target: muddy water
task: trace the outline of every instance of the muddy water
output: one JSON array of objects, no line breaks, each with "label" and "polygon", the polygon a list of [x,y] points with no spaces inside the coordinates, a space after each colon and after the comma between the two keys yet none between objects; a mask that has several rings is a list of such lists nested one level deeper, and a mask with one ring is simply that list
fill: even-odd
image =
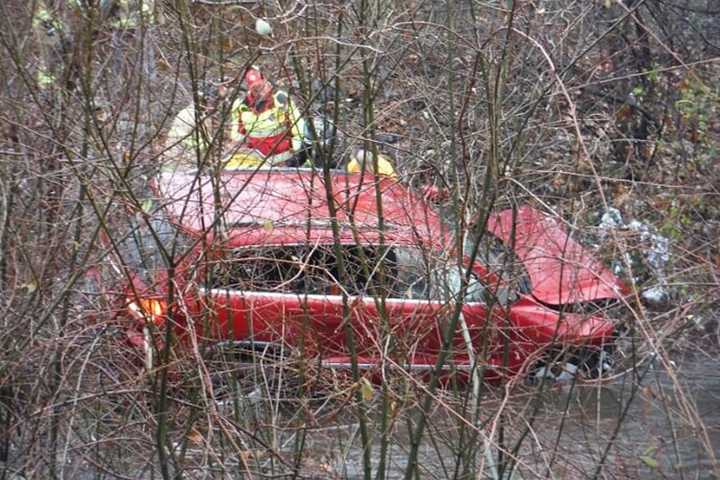
[{"label": "muddy water", "polygon": [[[525,431],[532,417],[532,426],[518,450],[519,465],[515,478],[594,478],[602,461],[601,478],[642,478],[713,479],[720,469],[711,456],[720,456],[720,363],[704,358],[694,358],[677,364],[678,384],[661,368],[649,368],[640,384],[631,373],[609,385],[559,385],[540,392],[535,388],[524,388],[513,394],[506,408],[505,445],[514,446],[519,434]],[[349,422],[309,433],[306,446],[316,459],[320,477],[362,478],[362,456],[357,425]],[[428,434],[421,445],[419,460],[422,478],[452,478],[455,471],[455,452],[460,445],[458,421],[439,408],[430,417]],[[387,461],[386,478],[402,478],[407,464],[408,440],[406,421],[400,421],[396,426]],[[485,419],[499,411],[499,400],[484,401],[481,410],[487,412]],[[372,456],[375,470],[380,459],[376,440]],[[503,392],[490,392],[498,397]],[[486,474],[492,471],[486,464]],[[478,454],[479,459],[490,459]]]}]

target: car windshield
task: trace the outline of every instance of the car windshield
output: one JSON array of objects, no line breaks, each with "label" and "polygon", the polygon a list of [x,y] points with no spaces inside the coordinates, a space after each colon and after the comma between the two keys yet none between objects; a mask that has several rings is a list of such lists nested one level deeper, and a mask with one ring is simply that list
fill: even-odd
[{"label": "car windshield", "polygon": [[[208,278],[204,283],[212,288],[303,294],[338,295],[343,292],[353,296],[384,296],[391,298],[438,301],[458,301],[465,272],[445,259],[419,248],[403,246],[375,246],[341,245],[340,252],[345,273],[343,279],[336,249],[333,245],[303,245],[231,250],[220,260],[215,261],[207,272]],[[483,284],[471,273],[464,302],[484,302],[486,292]]]},{"label": "car windshield", "polygon": [[[151,285],[157,273],[167,268],[167,263],[162,253],[163,248],[167,255],[174,255],[177,259],[188,250],[192,244],[192,239],[174,226],[160,210],[156,210],[147,220],[138,215],[129,219],[126,224],[118,223],[114,239],[118,247],[118,258],[121,264],[129,267],[144,281]],[[155,209],[154,204],[147,208]]]}]

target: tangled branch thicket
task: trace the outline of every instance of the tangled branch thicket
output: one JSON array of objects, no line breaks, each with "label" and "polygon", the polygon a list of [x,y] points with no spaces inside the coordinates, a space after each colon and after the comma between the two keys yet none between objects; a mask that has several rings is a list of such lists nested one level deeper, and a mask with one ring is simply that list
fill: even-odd
[{"label": "tangled branch thicket", "polygon": [[[32,18],[41,1],[0,1],[1,82],[0,109],[0,457],[2,478],[441,478],[711,478],[719,476],[717,417],[720,261],[719,89],[720,11],[713,0],[463,1],[194,2],[183,0],[154,2],[155,13],[132,28],[119,28],[97,2],[45,1],[57,24],[39,26]],[[279,358],[271,352],[238,352],[203,341],[184,349],[169,349],[170,329],[156,332],[155,369],[144,370],[144,352],[131,346],[112,300],[131,266],[151,259],[164,268],[179,266],[192,247],[154,222],[147,183],[167,161],[165,138],[174,115],[189,103],[199,104],[207,85],[226,81],[231,92],[221,113],[226,117],[244,70],[254,63],[309,112],[322,112],[337,125],[340,141],[320,156],[345,162],[356,147],[391,155],[404,184],[415,188],[431,184],[448,192],[440,208],[460,237],[478,235],[490,210],[530,203],[557,216],[633,287],[623,321],[618,372],[606,383],[526,386],[521,379],[497,385],[474,382],[441,386],[392,367],[381,381],[328,372],[297,350]],[[210,150],[193,154],[194,165],[218,175],[217,158],[224,157],[221,134]],[[150,228],[145,250],[129,247],[128,227]],[[613,228],[599,228],[602,216],[613,208],[623,215]],[[254,33],[255,18],[265,18],[273,27],[273,37]],[[642,294],[654,288],[663,294],[651,304]],[[359,271],[371,264],[363,253],[354,268]],[[318,262],[319,276],[334,268]],[[668,249],[657,254],[658,240]]]}]

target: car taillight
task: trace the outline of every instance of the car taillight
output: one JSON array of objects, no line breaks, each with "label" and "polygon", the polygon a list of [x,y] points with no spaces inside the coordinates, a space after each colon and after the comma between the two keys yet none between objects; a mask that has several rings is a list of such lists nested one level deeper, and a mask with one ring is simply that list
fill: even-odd
[{"label": "car taillight", "polygon": [[164,324],[165,318],[166,305],[164,301],[153,299],[142,299],[136,300],[128,299],[128,309],[132,316],[139,320],[152,323],[158,326],[162,326]]}]

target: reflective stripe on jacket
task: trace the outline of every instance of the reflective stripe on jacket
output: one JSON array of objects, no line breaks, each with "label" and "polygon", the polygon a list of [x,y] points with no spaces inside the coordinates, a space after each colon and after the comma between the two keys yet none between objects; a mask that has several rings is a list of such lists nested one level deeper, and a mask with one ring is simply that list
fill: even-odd
[{"label": "reflective stripe on jacket", "polygon": [[267,156],[281,153],[291,150],[293,138],[301,141],[303,137],[304,123],[300,116],[300,112],[284,91],[278,91],[273,96],[273,106],[264,112],[256,113],[244,102],[239,102],[233,110],[233,130],[232,134],[233,140],[243,140],[248,147],[255,149]]}]

